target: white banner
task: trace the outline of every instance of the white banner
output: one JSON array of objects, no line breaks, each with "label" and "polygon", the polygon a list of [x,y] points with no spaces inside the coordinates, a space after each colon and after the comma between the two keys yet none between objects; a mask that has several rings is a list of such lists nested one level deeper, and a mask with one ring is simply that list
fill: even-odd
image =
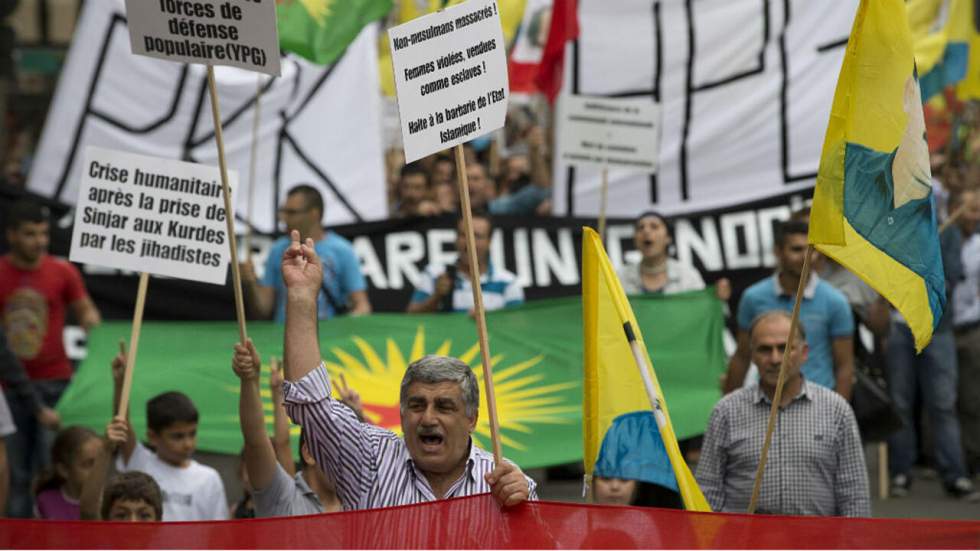
[{"label": "white banner", "polygon": [[[87,147],[71,244],[70,261],[224,285],[230,254],[219,168],[215,167],[132,154],[95,147]],[[229,188],[237,190],[238,174],[229,171]]]},{"label": "white banner", "polygon": [[[836,83],[858,0],[738,0],[676,0],[626,0],[611,4],[604,0],[578,0],[579,40],[566,49],[564,77],[565,94],[646,98],[661,104],[663,113],[658,175],[644,175],[610,169],[608,215],[630,217],[652,208],[670,215],[718,209],[813,186]],[[556,159],[554,170],[556,215],[596,216],[599,209],[600,168],[575,167]]]},{"label": "white banner", "polygon": [[126,0],[126,11],[133,53],[178,62],[232,66],[278,76],[280,72],[280,59],[275,5],[271,2],[238,0]]},{"label": "white banner", "polygon": [[603,168],[620,169],[625,173],[630,172],[652,174],[657,170],[660,111],[659,105],[646,98],[606,98],[587,96],[565,96],[559,99],[559,117],[562,134],[558,140],[558,158],[571,165]]},{"label": "white banner", "polygon": [[466,2],[389,29],[389,36],[406,162],[411,162],[425,156],[471,140],[502,127],[505,121],[509,91],[505,46],[500,19],[495,0],[471,0]]},{"label": "white banner", "polygon": [[[257,78],[263,83],[256,175],[255,226],[266,233],[276,231],[277,211],[290,187],[306,182],[322,192],[326,206],[325,223],[330,225],[387,218],[387,209],[378,96],[376,25],[367,26],[334,66],[320,67],[291,56],[283,58],[281,79],[229,67],[216,67],[228,167],[240,172],[241,188],[234,198],[237,218],[245,218],[248,197],[249,163]],[[84,147],[90,145],[217,166],[217,155],[204,66],[178,64],[131,54],[122,0],[86,2],[46,122],[27,186],[33,191],[70,204],[77,198]]]}]

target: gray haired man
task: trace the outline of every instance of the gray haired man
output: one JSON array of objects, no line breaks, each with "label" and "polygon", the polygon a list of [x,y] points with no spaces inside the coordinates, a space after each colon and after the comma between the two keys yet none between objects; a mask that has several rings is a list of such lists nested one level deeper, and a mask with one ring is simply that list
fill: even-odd
[{"label": "gray haired man", "polygon": [[336,490],[345,510],[352,510],[402,505],[490,492],[500,504],[508,506],[536,498],[535,483],[510,462],[495,465],[492,455],[474,445],[470,436],[476,427],[479,401],[478,382],[470,367],[455,358],[427,356],[412,363],[404,374],[400,394],[400,408],[403,439],[390,431],[360,422],[350,409],[330,397],[330,378],[321,361],[317,330],[317,297],[322,279],[322,268],[311,241],[301,244],[296,231],[282,259],[282,276],[287,289],[285,342],[286,371],[285,406],[290,417],[305,428],[309,447],[316,461],[336,483]]}]

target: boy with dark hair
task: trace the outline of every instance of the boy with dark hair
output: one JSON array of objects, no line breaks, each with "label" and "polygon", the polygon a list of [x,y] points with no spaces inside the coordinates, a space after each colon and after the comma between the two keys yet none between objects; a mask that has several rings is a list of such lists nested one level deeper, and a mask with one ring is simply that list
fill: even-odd
[{"label": "boy with dark hair", "polygon": [[26,391],[24,385],[4,390],[18,432],[9,437],[11,481],[10,517],[30,517],[33,509],[31,483],[39,467],[46,466],[53,434],[49,429],[56,429],[59,419],[52,409],[71,379],[73,371],[63,344],[63,330],[66,316],[69,310],[86,331],[100,322],[100,313],[87,293],[78,269],[71,263],[48,254],[50,228],[47,210],[34,202],[22,200],[9,204],[4,213],[4,227],[9,253],[0,257],[0,321],[10,349],[24,369],[32,387]]},{"label": "boy with dark hair", "polygon": [[[126,431],[127,437],[117,458],[116,467],[120,472],[143,471],[155,479],[162,489],[164,518],[170,521],[219,520],[228,519],[227,501],[222,481],[217,471],[192,459],[196,446],[198,411],[189,397],[179,392],[166,392],[147,401],[147,437],[155,452],[151,451],[137,440],[131,428]],[[114,385],[114,412],[118,407],[126,358],[121,352],[112,362]]]},{"label": "boy with dark hair", "polygon": [[136,471],[118,473],[106,486],[102,499],[101,516],[103,520],[122,521],[163,521],[163,514],[162,493],[160,487],[152,477],[144,473]]}]

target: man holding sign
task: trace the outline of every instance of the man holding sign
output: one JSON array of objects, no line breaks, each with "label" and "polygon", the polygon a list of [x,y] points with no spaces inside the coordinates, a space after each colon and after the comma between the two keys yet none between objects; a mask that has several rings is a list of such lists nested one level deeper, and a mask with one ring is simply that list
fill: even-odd
[{"label": "man holding sign", "polygon": [[282,275],[287,291],[285,347],[286,364],[285,407],[294,422],[305,427],[310,449],[316,461],[337,484],[337,494],[346,510],[403,505],[491,492],[500,505],[512,506],[528,499],[536,499],[535,483],[510,462],[495,464],[492,455],[474,445],[470,436],[476,427],[479,402],[479,386],[471,368],[455,358],[427,355],[409,365],[401,383],[400,404],[403,439],[389,431],[359,421],[350,409],[330,396],[331,381],[321,359],[317,330],[317,298],[323,277],[322,266],[311,238],[301,245],[298,231],[292,231],[290,245],[282,259]]}]

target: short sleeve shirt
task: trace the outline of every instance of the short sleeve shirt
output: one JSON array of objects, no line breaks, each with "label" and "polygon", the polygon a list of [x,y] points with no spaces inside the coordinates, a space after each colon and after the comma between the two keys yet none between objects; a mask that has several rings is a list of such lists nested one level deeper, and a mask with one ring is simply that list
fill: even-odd
[{"label": "short sleeve shirt", "polygon": [[[523,288],[514,274],[504,269],[496,268],[491,261],[488,265],[487,272],[481,275],[481,288],[483,292],[484,308],[489,311],[501,309],[522,304],[524,300]],[[474,308],[472,289],[469,277],[457,272],[451,299],[451,311],[458,312],[466,312]],[[422,274],[411,299],[412,303],[425,301],[434,293],[436,281],[447,271],[445,266],[428,265]]]},{"label": "short sleeve shirt", "polygon": [[[802,367],[802,371],[808,381],[834,390],[836,383],[832,347],[833,340],[853,336],[854,324],[852,312],[845,296],[815,275],[811,274],[800,309],[800,317],[809,347],[809,357]],[[750,286],[743,294],[738,307],[737,320],[739,330],[748,331],[753,320],[760,314],[772,310],[792,311],[795,297],[781,288],[776,275]]]},{"label": "short sleeve shirt", "polygon": [[[315,243],[315,249],[323,265],[323,283],[318,299],[318,319],[328,319],[336,315],[338,306],[343,309],[349,307],[348,298],[351,293],[366,290],[367,286],[361,269],[359,260],[350,242],[344,238],[332,232],[328,232],[325,237]],[[275,320],[281,323],[285,322],[285,285],[282,278],[281,269],[282,256],[290,244],[290,238],[284,237],[276,241],[271,248],[267,259],[264,273],[260,283],[265,286],[274,288],[276,297],[275,308]]]},{"label": "short sleeve shirt", "polygon": [[325,512],[316,494],[308,485],[300,472],[291,478],[285,470],[277,462],[275,475],[268,486],[262,489],[257,489],[252,493],[257,517],[289,516],[315,514]]},{"label": "short sleeve shirt", "polygon": [[31,380],[62,380],[71,378],[72,370],[63,345],[63,331],[67,306],[87,296],[81,276],[77,268],[69,262],[45,254],[36,270],[24,270],[14,266],[6,256],[0,259],[0,317],[10,348],[22,363]]}]

